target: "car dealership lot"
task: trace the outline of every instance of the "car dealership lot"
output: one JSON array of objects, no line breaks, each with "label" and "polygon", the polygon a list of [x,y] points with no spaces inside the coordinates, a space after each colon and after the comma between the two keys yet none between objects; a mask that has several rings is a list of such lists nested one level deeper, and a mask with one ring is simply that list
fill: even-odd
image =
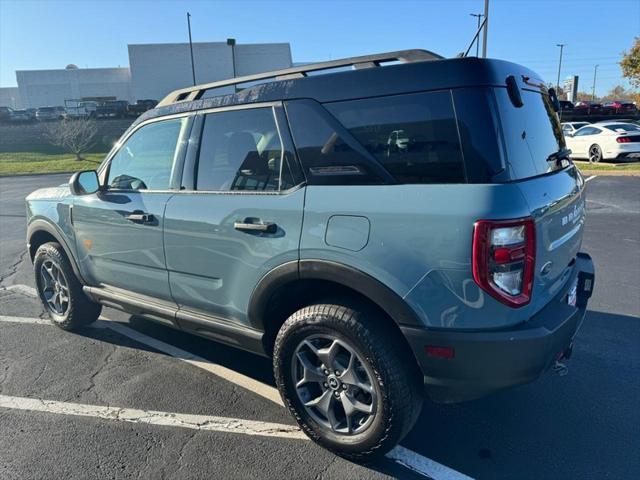
[{"label": "car dealership lot", "polygon": [[[104,321],[75,335],[37,321],[45,314],[32,295],[33,282],[30,263],[25,253],[24,196],[36,188],[63,183],[68,175],[0,178],[0,312],[0,453],[0,478],[130,478],[249,478],[331,478],[420,477],[393,459],[400,457],[435,478],[464,478],[462,474],[477,478],[640,478],[640,462],[637,451],[640,424],[640,386],[636,380],[640,366],[640,177],[595,177],[588,182],[588,217],[583,249],[593,256],[597,269],[596,288],[585,323],[579,333],[567,377],[547,375],[535,383],[465,404],[440,406],[426,402],[421,418],[402,445],[414,454],[401,449],[374,465],[360,466],[338,458],[300,438],[289,415],[276,403],[270,361],[104,308]],[[198,415],[195,425],[187,415]],[[30,399],[50,401],[34,404]]]}]

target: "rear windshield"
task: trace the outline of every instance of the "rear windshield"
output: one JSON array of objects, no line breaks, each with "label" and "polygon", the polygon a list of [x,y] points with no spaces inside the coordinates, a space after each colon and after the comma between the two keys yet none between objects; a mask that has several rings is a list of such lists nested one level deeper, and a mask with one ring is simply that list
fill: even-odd
[{"label": "rear windshield", "polygon": [[511,103],[506,88],[495,88],[495,92],[506,151],[506,155],[510,170],[510,178],[514,180],[532,177],[562,169],[566,163],[557,161],[552,156],[565,147],[564,139],[558,118],[547,95],[528,90],[521,90],[523,106],[517,108]]},{"label": "rear windshield", "polygon": [[638,126],[631,124],[612,124],[608,125],[604,125],[606,129],[616,132],[635,132],[640,130],[640,126]]}]

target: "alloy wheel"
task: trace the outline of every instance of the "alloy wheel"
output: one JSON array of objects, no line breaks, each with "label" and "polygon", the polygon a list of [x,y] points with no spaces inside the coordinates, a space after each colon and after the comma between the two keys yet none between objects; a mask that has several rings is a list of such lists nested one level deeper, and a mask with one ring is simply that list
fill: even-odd
[{"label": "alloy wheel", "polygon": [[375,418],[377,401],[379,393],[372,370],[346,341],[330,335],[313,335],[300,342],[295,351],[292,366],[292,376],[297,395],[309,415],[322,426],[336,433],[351,435],[363,432],[369,427]]},{"label": "alloy wheel", "polygon": [[590,147],[589,154],[589,158],[592,163],[597,163],[601,160],[602,154],[599,146],[598,145],[594,145]]},{"label": "alloy wheel", "polygon": [[51,260],[45,260],[42,264],[40,270],[41,287],[44,298],[49,309],[57,315],[63,316],[67,311],[69,307],[70,297],[68,284],[67,280],[58,265]]}]

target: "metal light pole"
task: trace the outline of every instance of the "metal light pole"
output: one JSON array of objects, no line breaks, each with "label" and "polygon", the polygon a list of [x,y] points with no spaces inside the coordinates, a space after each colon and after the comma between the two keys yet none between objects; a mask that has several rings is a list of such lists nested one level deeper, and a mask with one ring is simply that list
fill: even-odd
[{"label": "metal light pole", "polygon": [[195,69],[193,51],[191,30],[190,19],[191,16],[189,12],[187,12],[188,29],[189,41],[190,54],[192,71],[193,84],[195,87],[196,83]]},{"label": "metal light pole", "polygon": [[485,0],[484,9],[484,14],[485,20],[483,36],[483,58],[487,58],[487,49],[488,27],[489,5],[489,0]]},{"label": "metal light pole", "polygon": [[563,48],[568,44],[556,44],[556,46],[560,47],[560,55],[559,60],[558,73],[556,87],[556,92],[558,92],[559,88],[559,83],[560,79],[562,62],[563,54]]},{"label": "metal light pole", "polygon": [[[480,13],[476,14],[471,13],[470,16],[478,18],[477,19],[477,29],[476,31],[480,29],[481,19],[484,15]],[[476,41],[476,57],[479,57],[479,45],[480,43],[479,38]]]},{"label": "metal light pole", "polygon": [[595,101],[595,94],[596,84],[597,70],[599,66],[597,63],[594,68],[594,74],[592,90],[592,102]]}]

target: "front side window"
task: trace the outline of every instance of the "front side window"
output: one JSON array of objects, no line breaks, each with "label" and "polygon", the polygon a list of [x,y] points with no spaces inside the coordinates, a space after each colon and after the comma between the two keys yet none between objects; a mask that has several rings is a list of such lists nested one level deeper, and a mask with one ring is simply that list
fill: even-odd
[{"label": "front side window", "polygon": [[408,184],[461,183],[465,182],[465,176],[461,149],[451,95],[448,91],[438,91],[324,104],[328,111],[338,119],[370,154],[392,175],[396,183]]},{"label": "front side window", "polygon": [[284,150],[272,108],[253,108],[236,110],[207,114],[205,118],[198,161],[196,185],[197,190],[216,191],[254,191],[259,192],[284,190],[293,186],[293,176],[288,163],[293,160]]},{"label": "front side window", "polygon": [[130,136],[121,147],[110,162],[107,186],[112,189],[137,190],[165,190],[170,188],[172,170],[177,152],[178,141],[182,136],[188,122],[188,117],[153,122],[142,127]]}]

